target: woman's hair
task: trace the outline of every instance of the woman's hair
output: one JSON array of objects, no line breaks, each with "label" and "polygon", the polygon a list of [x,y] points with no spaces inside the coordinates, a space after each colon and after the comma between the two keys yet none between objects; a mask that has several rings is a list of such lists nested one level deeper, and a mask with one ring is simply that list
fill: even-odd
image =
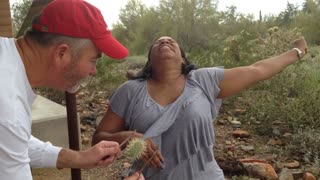
[{"label": "woman's hair", "polygon": [[[79,57],[80,52],[81,54],[82,49],[87,47],[92,44],[91,40],[90,39],[76,38],[61,35],[38,31],[31,28],[30,28],[25,31],[24,36],[29,39],[39,44],[44,47],[47,47],[52,45],[64,43],[69,45],[71,49],[73,57]],[[33,20],[33,22],[35,22],[39,21],[39,16],[36,16]]]},{"label": "woman's hair", "polygon": [[[151,58],[151,52],[153,45],[151,45],[150,49],[149,47],[148,58],[147,62],[145,65],[142,70],[138,73],[137,74],[128,76],[128,79],[132,80],[135,79],[139,79],[146,80],[152,78],[152,67],[150,66]],[[190,71],[196,69],[195,65],[192,64],[187,58],[185,53],[181,47],[179,47],[182,59],[183,58],[185,62],[186,63],[182,63],[181,68],[181,74],[185,75],[185,76],[189,74]]]}]

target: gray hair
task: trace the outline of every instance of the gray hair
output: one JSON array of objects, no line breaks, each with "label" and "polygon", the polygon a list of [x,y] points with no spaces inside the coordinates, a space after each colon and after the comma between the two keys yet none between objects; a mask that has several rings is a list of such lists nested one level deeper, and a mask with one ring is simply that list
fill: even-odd
[{"label": "gray hair", "polygon": [[57,34],[53,34],[45,32],[41,32],[36,30],[30,29],[29,29],[25,32],[24,36],[27,38],[30,38],[31,40],[36,42],[42,46],[46,47],[65,43],[66,44],[71,48],[73,58],[77,58],[80,56],[83,49],[93,44],[93,42],[89,39],[76,38]]}]

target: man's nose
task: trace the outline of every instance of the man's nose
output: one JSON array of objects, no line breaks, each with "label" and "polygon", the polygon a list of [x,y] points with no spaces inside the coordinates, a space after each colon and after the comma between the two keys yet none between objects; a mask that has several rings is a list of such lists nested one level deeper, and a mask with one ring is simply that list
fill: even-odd
[{"label": "man's nose", "polygon": [[94,66],[91,71],[90,74],[92,76],[93,76],[97,74],[97,71],[96,66]]}]

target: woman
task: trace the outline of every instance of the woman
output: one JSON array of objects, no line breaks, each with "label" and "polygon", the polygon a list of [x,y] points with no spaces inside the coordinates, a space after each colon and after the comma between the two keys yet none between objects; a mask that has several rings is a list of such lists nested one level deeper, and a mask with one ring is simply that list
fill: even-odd
[{"label": "woman", "polygon": [[222,99],[238,93],[242,90],[259,81],[270,78],[302,57],[307,51],[307,45],[303,38],[295,41],[294,46],[295,48],[277,56],[257,62],[249,66],[239,67],[230,69],[212,68],[204,68],[195,70],[194,66],[190,64],[177,42],[171,38],[166,36],[160,38],[151,46],[148,56],[148,61],[140,75],[136,79],[124,83],[110,98],[110,107],[93,136],[93,144],[97,143],[102,140],[108,140],[122,142],[136,130],[136,136],[147,139],[148,149],[145,159],[149,158],[158,148],[161,153],[157,154],[148,165],[152,166],[144,170],[145,179],[173,179],[220,180],[224,179],[223,173],[217,164],[213,156],[214,134],[212,120],[216,118]]}]

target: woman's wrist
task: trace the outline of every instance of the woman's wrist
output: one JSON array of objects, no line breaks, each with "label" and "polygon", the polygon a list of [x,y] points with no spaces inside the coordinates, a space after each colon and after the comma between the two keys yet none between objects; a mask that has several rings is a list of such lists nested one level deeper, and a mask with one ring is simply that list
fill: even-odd
[{"label": "woman's wrist", "polygon": [[294,47],[296,48],[292,48],[292,50],[296,51],[296,54],[299,59],[303,58],[303,57],[305,54],[305,52],[304,52],[298,48]]}]

